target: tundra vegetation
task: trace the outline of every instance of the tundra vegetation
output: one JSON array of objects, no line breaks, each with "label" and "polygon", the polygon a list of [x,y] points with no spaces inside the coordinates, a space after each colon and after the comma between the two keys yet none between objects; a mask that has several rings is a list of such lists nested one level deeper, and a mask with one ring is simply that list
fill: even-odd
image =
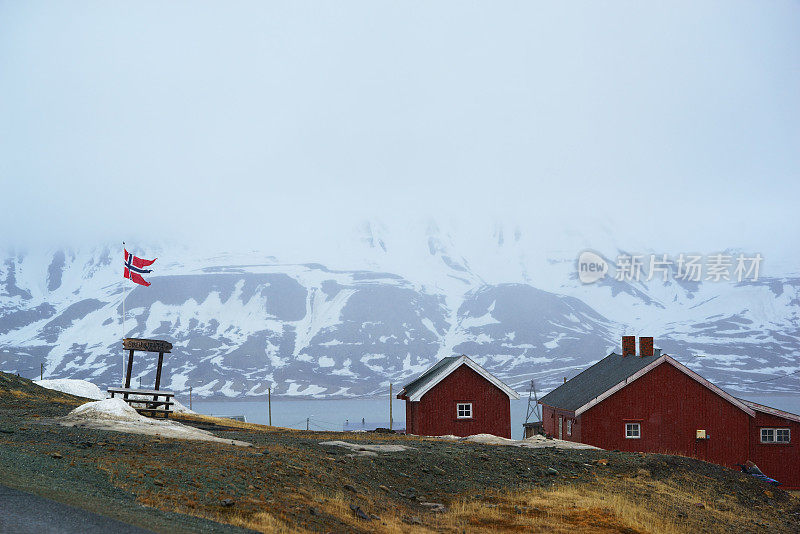
[{"label": "tundra vegetation", "polygon": [[[379,433],[345,433],[297,431],[190,414],[175,415],[180,422],[223,438],[252,443],[251,448],[214,442],[172,439],[58,424],[64,416],[87,400],[42,388],[29,381],[9,374],[0,374],[0,466],[5,484],[161,532],[381,532],[385,533],[470,532],[785,532],[800,532],[800,498],[738,472],[683,456],[548,448],[533,449]],[[343,441],[364,447],[324,445],[331,441]],[[399,445],[403,447],[374,448],[366,445]]]}]

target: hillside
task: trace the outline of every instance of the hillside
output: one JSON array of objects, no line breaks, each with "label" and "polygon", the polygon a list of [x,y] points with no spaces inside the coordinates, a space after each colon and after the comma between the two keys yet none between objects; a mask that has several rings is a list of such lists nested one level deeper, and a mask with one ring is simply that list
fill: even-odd
[{"label": "hillside", "polygon": [[[199,416],[184,416],[182,421],[226,438],[252,442],[253,448],[58,426],[58,419],[84,400],[44,389],[14,375],[0,374],[0,464],[6,485],[48,497],[158,532],[236,532],[241,528],[272,532],[527,532],[796,532],[800,525],[800,501],[789,494],[741,473],[689,458],[596,450],[527,449],[371,433],[355,434],[295,431]],[[323,444],[334,439],[356,444],[355,450]],[[392,445],[391,451],[366,452],[372,445]]]}]

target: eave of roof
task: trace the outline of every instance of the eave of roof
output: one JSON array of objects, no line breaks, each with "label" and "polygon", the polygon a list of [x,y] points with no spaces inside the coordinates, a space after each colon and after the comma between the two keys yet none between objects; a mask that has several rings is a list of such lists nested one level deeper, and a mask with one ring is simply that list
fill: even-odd
[{"label": "eave of roof", "polygon": [[800,422],[800,415],[778,409],[743,399],[738,399],[744,404],[755,411],[795,421],[796,422]]},{"label": "eave of roof", "polygon": [[497,387],[512,399],[519,399],[519,394],[465,355],[444,358],[415,380],[405,386],[398,395],[398,398],[409,400],[413,402],[419,401],[424,395],[462,365],[466,365]]}]

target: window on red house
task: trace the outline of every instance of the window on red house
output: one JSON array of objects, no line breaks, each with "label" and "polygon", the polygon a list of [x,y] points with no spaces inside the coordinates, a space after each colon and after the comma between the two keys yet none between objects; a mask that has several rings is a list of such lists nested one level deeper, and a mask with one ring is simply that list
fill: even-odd
[{"label": "window on red house", "polygon": [[761,443],[790,443],[790,428],[761,428]]},{"label": "window on red house", "polygon": [[641,436],[640,423],[626,423],[625,428],[625,437],[628,439],[639,439]]},{"label": "window on red house", "polygon": [[472,418],[472,403],[457,403],[457,418]]}]

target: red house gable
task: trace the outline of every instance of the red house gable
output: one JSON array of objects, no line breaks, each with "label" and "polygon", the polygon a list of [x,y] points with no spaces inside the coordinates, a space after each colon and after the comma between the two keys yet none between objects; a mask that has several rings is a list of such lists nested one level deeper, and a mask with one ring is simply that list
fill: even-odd
[{"label": "red house gable", "polygon": [[519,399],[518,394],[466,356],[444,358],[418,378],[404,387],[397,397],[406,401],[406,431],[411,434],[424,435],[449,435],[465,436],[482,433],[511,438],[510,398]]},{"label": "red house gable", "polygon": [[543,424],[546,434],[607,449],[686,455],[733,468],[748,461],[754,461],[767,476],[777,479],[787,489],[800,488],[800,416],[735,398],[668,356],[659,356],[658,351],[654,354],[610,355],[541,399]]}]

